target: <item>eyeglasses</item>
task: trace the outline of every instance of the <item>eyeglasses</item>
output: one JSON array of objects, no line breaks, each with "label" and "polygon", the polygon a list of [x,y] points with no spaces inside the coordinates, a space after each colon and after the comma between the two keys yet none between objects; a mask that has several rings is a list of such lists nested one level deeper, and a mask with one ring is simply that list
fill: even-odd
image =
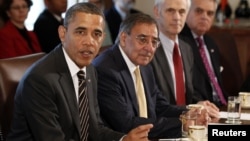
[{"label": "eyeglasses", "polygon": [[[136,36],[136,38],[139,44],[141,45],[145,45],[149,44],[150,40],[150,37],[145,35],[140,35]],[[155,38],[155,37],[151,39],[151,43],[153,47],[154,48],[158,48],[158,47],[160,43],[160,42],[159,38]]]},{"label": "eyeglasses", "polygon": [[10,7],[11,9],[16,10],[23,10],[21,9],[27,10],[29,8],[28,5],[23,5],[19,6],[14,6]]}]

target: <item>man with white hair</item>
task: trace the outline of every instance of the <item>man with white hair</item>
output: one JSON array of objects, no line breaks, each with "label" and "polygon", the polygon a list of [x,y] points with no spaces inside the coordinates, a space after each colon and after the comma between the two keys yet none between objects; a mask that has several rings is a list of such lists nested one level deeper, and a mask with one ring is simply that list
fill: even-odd
[{"label": "man with white hair", "polygon": [[218,108],[212,103],[207,100],[205,101],[200,101],[194,94],[195,92],[193,84],[193,73],[194,59],[192,49],[189,45],[178,37],[178,35],[184,27],[187,15],[189,11],[190,5],[190,0],[155,0],[154,12],[155,18],[158,23],[160,32],[159,37],[161,41],[161,44],[157,50],[154,58],[151,63],[152,64],[159,88],[160,88],[164,96],[168,99],[171,104],[182,105],[186,105],[196,103],[201,104],[208,110],[211,117],[218,117],[219,115]]}]

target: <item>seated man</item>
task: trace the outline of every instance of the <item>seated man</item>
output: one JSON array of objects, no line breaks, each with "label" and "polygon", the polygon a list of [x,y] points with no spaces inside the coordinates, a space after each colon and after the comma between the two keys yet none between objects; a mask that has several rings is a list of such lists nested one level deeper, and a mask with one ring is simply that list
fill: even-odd
[{"label": "seated man", "polygon": [[[149,123],[153,123],[154,126],[149,133],[149,139],[158,138],[170,138],[181,137],[181,122],[179,119],[180,114],[188,109],[183,106],[170,105],[160,91],[156,83],[152,68],[149,64],[153,57],[159,43],[158,33],[159,33],[156,21],[151,17],[141,13],[137,13],[129,16],[121,25],[118,39],[115,45],[104,52],[93,61],[93,65],[96,67],[98,74],[98,98],[100,107],[101,115],[106,123],[114,130],[126,133],[133,128],[141,124]],[[208,114],[204,109],[199,118],[199,122],[204,125],[207,121]]]},{"label": "seated man", "polygon": [[[54,50],[33,65],[27,72],[19,83],[15,96],[15,109],[12,123],[12,127],[7,139],[9,141],[96,141],[148,141],[147,135],[150,129],[154,125],[144,125],[137,127],[127,134],[115,132],[106,127],[104,127],[100,117],[97,99],[97,81],[95,69],[90,63],[97,54],[101,46],[104,36],[104,30],[105,24],[103,12],[98,8],[92,4],[88,3],[77,3],[67,10],[65,18],[64,25],[59,27],[58,31],[61,42]],[[78,71],[84,73],[78,76]],[[86,77],[86,80],[92,81],[84,81],[82,77]]]},{"label": "seated man", "polygon": [[[154,7],[154,16],[159,26],[159,36],[161,43],[155,53],[154,58],[151,62],[155,77],[158,85],[163,94],[171,104],[180,105],[185,105],[197,103],[202,105],[209,111],[209,115],[214,118],[214,117],[219,118],[219,109],[211,102],[206,99],[199,99],[200,97],[194,88],[193,81],[197,76],[196,73],[194,76],[194,57],[192,49],[189,44],[180,39],[179,34],[183,28],[185,24],[186,17],[188,13],[190,6],[190,0],[156,0]],[[176,14],[180,16],[172,16]]]},{"label": "seated man", "polygon": [[226,91],[223,86],[220,59],[220,54],[219,49],[217,45],[207,33],[210,29],[212,27],[215,15],[217,5],[216,0],[202,0],[204,1],[196,0],[192,0],[191,3],[190,9],[187,16],[186,23],[184,27],[180,33],[180,37],[191,46],[194,58],[194,65],[193,72],[195,75],[193,81],[193,85],[195,92],[193,97],[196,97],[196,101],[208,100],[213,103],[218,107],[222,107],[227,105],[227,99],[228,95]]}]

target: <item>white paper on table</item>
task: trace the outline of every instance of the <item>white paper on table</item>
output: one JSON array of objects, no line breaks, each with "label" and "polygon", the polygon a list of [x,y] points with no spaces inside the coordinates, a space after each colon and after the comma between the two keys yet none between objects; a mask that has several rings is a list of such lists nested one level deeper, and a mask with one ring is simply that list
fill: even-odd
[{"label": "white paper on table", "polygon": [[[239,119],[244,120],[250,120],[250,113],[241,113],[241,118]],[[225,118],[226,120],[227,116],[227,112],[223,111],[225,112],[220,112],[220,118]]]}]

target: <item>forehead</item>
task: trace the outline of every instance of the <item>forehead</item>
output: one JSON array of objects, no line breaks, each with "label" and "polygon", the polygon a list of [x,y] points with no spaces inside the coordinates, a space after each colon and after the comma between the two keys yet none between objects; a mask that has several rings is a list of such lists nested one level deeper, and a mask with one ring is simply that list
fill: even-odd
[{"label": "forehead", "polygon": [[187,0],[165,0],[163,4],[163,7],[166,9],[172,8],[177,9],[187,9]]},{"label": "forehead", "polygon": [[13,0],[11,4],[21,4],[25,3],[26,5],[26,1],[24,0]]},{"label": "forehead", "polygon": [[193,0],[194,4],[192,5],[194,9],[195,8],[199,8],[215,11],[216,9],[216,4],[214,0],[201,0],[203,1],[199,0]]},{"label": "forehead", "polygon": [[104,20],[102,16],[94,14],[87,13],[81,12],[77,12],[70,21],[69,24],[69,26],[82,26],[86,28],[91,28],[89,27],[94,28],[103,29],[104,27]]},{"label": "forehead", "polygon": [[88,0],[88,2],[96,3],[101,2],[101,0]]},{"label": "forehead", "polygon": [[148,35],[156,37],[158,37],[158,32],[157,28],[155,24],[143,23],[139,23],[135,24],[135,26],[131,29],[131,33],[134,34],[141,34]]}]

